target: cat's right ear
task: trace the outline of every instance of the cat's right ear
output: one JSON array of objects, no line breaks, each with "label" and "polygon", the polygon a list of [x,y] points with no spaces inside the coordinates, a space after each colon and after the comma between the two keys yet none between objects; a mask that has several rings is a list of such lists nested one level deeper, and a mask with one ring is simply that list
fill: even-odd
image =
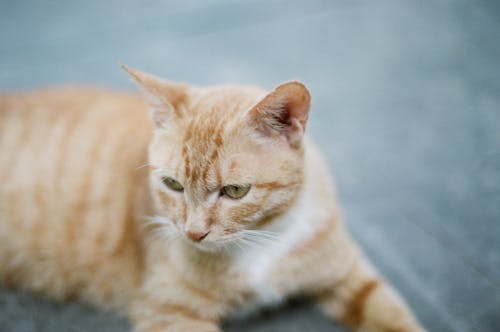
[{"label": "cat's right ear", "polygon": [[169,82],[153,75],[129,67],[121,64],[122,69],[128,73],[139,87],[146,97],[151,107],[151,119],[156,128],[163,127],[175,116],[181,117],[180,106],[187,100],[187,85]]}]

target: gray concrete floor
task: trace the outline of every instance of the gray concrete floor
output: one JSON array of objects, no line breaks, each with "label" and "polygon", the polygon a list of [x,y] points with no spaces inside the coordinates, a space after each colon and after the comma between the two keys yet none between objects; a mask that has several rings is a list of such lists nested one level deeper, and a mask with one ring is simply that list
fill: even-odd
[{"label": "gray concrete floor", "polygon": [[[286,79],[299,78],[309,86],[313,96],[313,107],[309,131],[323,149],[336,176],[347,225],[379,269],[404,295],[427,328],[432,331],[500,331],[500,5],[494,1],[321,1],[140,1],[58,1],[1,1],[0,6],[0,90],[12,90],[51,85],[86,84],[132,89],[127,77],[118,68],[118,61],[176,80],[204,85],[233,82],[258,84],[270,88]],[[76,303],[60,306],[47,301],[0,289],[0,331],[128,331],[126,320]],[[227,323],[226,331],[342,331],[306,304],[298,304],[243,321]]]}]

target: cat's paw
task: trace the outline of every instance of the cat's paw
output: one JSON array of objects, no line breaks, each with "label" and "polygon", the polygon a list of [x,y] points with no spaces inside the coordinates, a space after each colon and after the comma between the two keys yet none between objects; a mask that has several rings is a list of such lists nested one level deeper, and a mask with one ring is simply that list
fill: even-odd
[{"label": "cat's paw", "polygon": [[368,324],[362,327],[359,331],[362,332],[428,332],[424,328],[420,326],[416,323],[402,323],[398,324],[394,323],[396,324],[391,324],[390,326],[370,325]]},{"label": "cat's paw", "polygon": [[223,332],[216,324],[205,322],[186,321],[175,323],[168,323],[163,324],[161,323],[153,325],[136,325],[134,328],[134,332],[188,332],[192,331],[201,332]]}]

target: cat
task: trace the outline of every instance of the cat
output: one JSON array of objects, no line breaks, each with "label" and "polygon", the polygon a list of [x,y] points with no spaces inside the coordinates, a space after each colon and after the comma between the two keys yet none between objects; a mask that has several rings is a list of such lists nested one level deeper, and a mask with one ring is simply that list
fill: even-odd
[{"label": "cat", "polygon": [[80,88],[52,89],[0,95],[0,279],[3,287],[13,287],[58,300],[76,299],[128,315],[135,332],[178,331],[217,332],[224,318],[264,306],[276,305],[295,295],[315,301],[327,316],[359,331],[424,331],[401,297],[375,272],[343,225],[327,166],[313,142],[304,134],[309,113],[311,97],[306,87],[298,81],[284,83],[267,93],[260,88],[244,86],[221,86],[206,88],[171,82],[123,65],[124,69],[141,89],[144,95]]}]

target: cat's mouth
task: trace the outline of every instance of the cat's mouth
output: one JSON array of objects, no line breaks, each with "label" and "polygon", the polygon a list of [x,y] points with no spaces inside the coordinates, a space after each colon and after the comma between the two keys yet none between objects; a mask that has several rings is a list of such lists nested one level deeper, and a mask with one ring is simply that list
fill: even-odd
[{"label": "cat's mouth", "polygon": [[190,245],[198,250],[206,252],[211,252],[211,253],[224,251],[225,248],[221,241],[215,240],[205,239],[202,241],[194,241],[191,239],[185,236],[184,240]]},{"label": "cat's mouth", "polygon": [[225,252],[227,253],[240,250],[246,251],[252,249],[265,248],[280,246],[284,244],[278,234],[274,232],[263,230],[246,230],[246,229],[218,237],[213,234],[208,235],[201,241],[194,241],[188,237],[183,237],[188,243],[199,250],[212,253],[217,252]]},{"label": "cat's mouth", "polygon": [[183,236],[183,238],[188,244],[197,249],[201,251],[213,253],[222,252],[231,252],[234,248],[245,246],[240,242],[244,241],[244,235],[237,233],[231,233],[227,235],[221,235],[219,236],[214,233],[207,234],[203,239],[199,240],[193,239],[188,235]]}]

